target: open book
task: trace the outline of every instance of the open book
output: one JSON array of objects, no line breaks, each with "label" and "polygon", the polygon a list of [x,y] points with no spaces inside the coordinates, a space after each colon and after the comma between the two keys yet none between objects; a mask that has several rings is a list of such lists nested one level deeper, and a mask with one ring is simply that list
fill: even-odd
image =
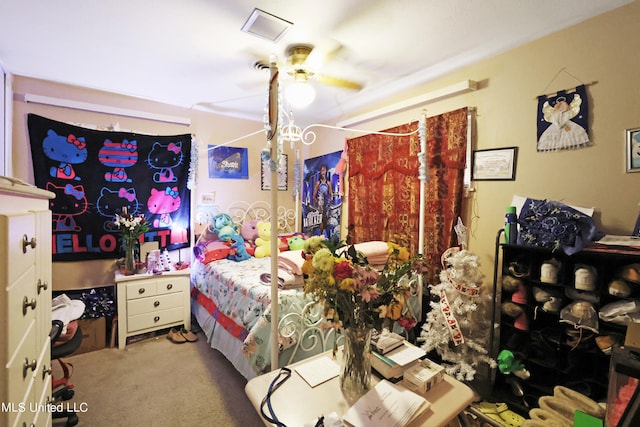
[{"label": "open book", "polygon": [[377,385],[358,400],[343,416],[344,421],[355,427],[402,427],[407,425],[429,407],[430,403],[423,397],[399,385],[394,384],[386,380],[381,380]]}]

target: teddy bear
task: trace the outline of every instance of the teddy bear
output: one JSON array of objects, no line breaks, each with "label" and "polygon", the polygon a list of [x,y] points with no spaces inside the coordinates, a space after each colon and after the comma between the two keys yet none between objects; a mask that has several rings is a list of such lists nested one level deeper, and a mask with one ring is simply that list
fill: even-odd
[{"label": "teddy bear", "polygon": [[271,226],[270,222],[260,221],[257,225],[257,229],[259,237],[255,239],[256,248],[255,249],[254,255],[256,258],[267,257],[271,255]]}]

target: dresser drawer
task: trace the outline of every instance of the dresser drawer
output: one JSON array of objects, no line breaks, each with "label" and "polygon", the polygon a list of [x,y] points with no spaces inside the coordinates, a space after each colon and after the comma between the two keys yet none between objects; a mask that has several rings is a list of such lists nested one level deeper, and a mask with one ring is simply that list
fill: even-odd
[{"label": "dresser drawer", "polygon": [[151,276],[149,279],[139,280],[134,281],[126,284],[126,299],[131,300],[139,298],[143,298],[156,295],[156,282]]},{"label": "dresser drawer", "polygon": [[22,215],[0,215],[0,227],[1,231],[0,242],[2,246],[2,253],[11,254],[11,257],[3,257],[2,262],[6,268],[1,269],[6,272],[5,283],[12,283],[29,269],[34,266],[36,258],[36,250],[31,245],[32,239],[35,246],[47,243],[45,242],[38,242],[35,236],[36,230],[36,223],[33,214],[26,214]]},{"label": "dresser drawer", "polygon": [[183,292],[174,292],[174,293],[162,295],[156,295],[151,297],[135,299],[127,302],[127,310],[128,316],[133,316],[141,314],[150,313],[155,311],[178,307],[183,307]]},{"label": "dresser drawer", "polygon": [[7,332],[8,355],[9,357],[23,339],[28,327],[32,325],[36,318],[36,313],[39,313],[38,308],[38,304],[42,304],[42,301],[36,297],[35,282],[35,270],[32,266],[27,273],[22,275],[19,280],[10,285],[7,290],[7,317],[11,322],[11,326]]},{"label": "dresser drawer", "polygon": [[182,291],[188,291],[189,278],[184,276],[165,276],[158,279],[156,283],[156,291],[158,295],[172,293]]},{"label": "dresser drawer", "polygon": [[[20,402],[24,399],[29,387],[33,387],[34,372],[38,372],[41,367],[39,362],[40,350],[36,348],[36,332],[35,321],[32,321],[29,326],[25,334],[24,339],[16,349],[7,366],[7,378],[8,382],[11,386],[8,391],[8,401],[16,404]],[[25,369],[25,363],[31,365]],[[35,369],[31,366],[35,362]]]},{"label": "dresser drawer", "polygon": [[127,322],[128,328],[128,332],[133,332],[150,328],[158,329],[164,325],[183,321],[183,307],[178,307],[165,310],[159,310],[152,313],[147,313],[128,317]]}]

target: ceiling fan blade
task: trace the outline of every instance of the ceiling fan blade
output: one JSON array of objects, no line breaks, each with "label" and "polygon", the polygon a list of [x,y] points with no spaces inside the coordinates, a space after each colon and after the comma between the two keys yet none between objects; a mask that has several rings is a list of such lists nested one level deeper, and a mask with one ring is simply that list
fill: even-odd
[{"label": "ceiling fan blade", "polygon": [[339,87],[357,90],[361,90],[363,86],[359,83],[352,81],[336,77],[319,74],[314,74],[313,79],[322,84]]}]

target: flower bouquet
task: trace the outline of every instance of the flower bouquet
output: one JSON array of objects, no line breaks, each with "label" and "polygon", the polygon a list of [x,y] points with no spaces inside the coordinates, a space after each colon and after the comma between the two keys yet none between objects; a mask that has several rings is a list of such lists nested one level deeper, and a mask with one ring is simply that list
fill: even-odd
[{"label": "flower bouquet", "polygon": [[140,237],[149,230],[149,226],[143,214],[129,214],[127,209],[123,208],[121,215],[117,214],[115,216],[114,225],[120,232],[125,253],[125,259],[124,270],[125,274],[130,275],[135,273],[135,262],[133,253],[135,245],[139,243]]},{"label": "flower bouquet", "polygon": [[384,327],[391,328],[393,321],[408,330],[416,326],[416,319],[408,304],[408,300],[417,283],[416,276],[425,273],[424,261],[421,255],[411,257],[407,249],[393,243],[388,243],[388,257],[383,269],[379,271],[369,264],[365,256],[353,246],[346,246],[343,242],[327,241],[319,237],[313,237],[305,243],[306,264],[302,269],[309,274],[305,283],[305,293],[312,295],[315,301],[324,304],[324,316],[331,326],[339,330],[344,329],[345,342],[343,350],[343,367],[341,379],[341,385],[344,391],[355,396],[362,394],[369,388],[371,368],[369,358],[371,334],[373,328],[380,330]]}]

